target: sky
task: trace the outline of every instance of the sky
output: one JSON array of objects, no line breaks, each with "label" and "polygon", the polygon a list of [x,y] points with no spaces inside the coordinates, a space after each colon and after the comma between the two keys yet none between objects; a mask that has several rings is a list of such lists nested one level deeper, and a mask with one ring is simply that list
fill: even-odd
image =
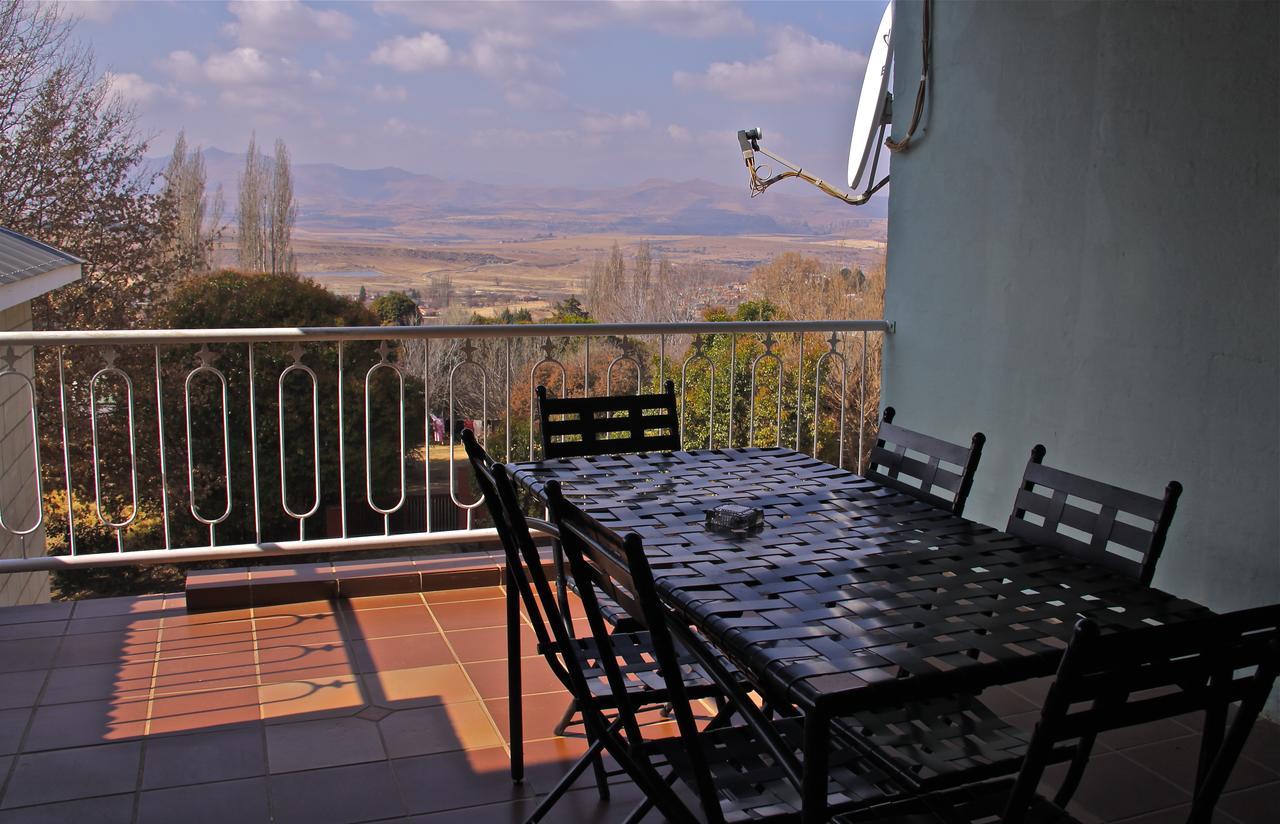
[{"label": "sky", "polygon": [[185,130],[189,144],[242,153],[253,132],[261,145],[284,139],[296,163],[330,162],[358,169],[393,166],[446,178],[498,183],[600,187],[630,185],[649,178],[700,179],[746,186],[735,134],[739,128],[761,126],[766,147],[832,181],[843,179],[856,98],[883,0],[832,2],[435,2],[326,3],[277,0],[250,2],[121,2],[73,0],[61,4],[79,19],[75,37],[91,47],[116,93],[136,107],[142,132],[152,137],[152,156],[167,155],[179,130]]}]

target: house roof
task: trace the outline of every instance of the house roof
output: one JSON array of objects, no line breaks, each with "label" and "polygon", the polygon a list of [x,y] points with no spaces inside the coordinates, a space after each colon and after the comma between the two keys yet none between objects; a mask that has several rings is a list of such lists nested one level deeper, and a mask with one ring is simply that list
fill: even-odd
[{"label": "house roof", "polygon": [[0,310],[5,310],[79,279],[81,274],[82,259],[4,227],[0,227]]},{"label": "house roof", "polygon": [[70,265],[79,265],[83,263],[82,259],[4,227],[0,227],[0,284],[13,283],[30,278]]}]

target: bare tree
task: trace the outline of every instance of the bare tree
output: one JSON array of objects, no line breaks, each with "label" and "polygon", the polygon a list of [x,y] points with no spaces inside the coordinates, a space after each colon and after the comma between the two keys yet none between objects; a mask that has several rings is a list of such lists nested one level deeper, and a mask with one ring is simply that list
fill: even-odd
[{"label": "bare tree", "polygon": [[188,153],[185,132],[179,132],[170,161],[165,173],[165,194],[174,204],[176,222],[174,239],[176,252],[196,271],[207,271],[211,266],[211,258],[215,240],[220,234],[220,223],[223,210],[221,188],[216,192],[212,210],[206,195],[206,175],[202,147],[197,147]]},{"label": "bare tree", "polygon": [[291,245],[292,232],[297,216],[297,206],[294,194],[288,149],[283,140],[277,138],[275,145],[274,162],[267,199],[267,245],[269,269],[272,273],[291,273],[295,271],[294,258]]},{"label": "bare tree", "polygon": [[267,190],[269,169],[256,147],[256,133],[250,139],[245,158],[245,164],[239,179],[239,206],[237,218],[239,252],[238,256],[239,268],[245,271],[264,271],[266,262],[264,236],[264,204]]},{"label": "bare tree", "polygon": [[111,91],[111,77],[97,72],[91,52],[70,40],[75,21],[64,16],[60,5],[0,0],[0,223],[85,258],[82,279],[34,301],[35,322],[39,328],[96,328],[133,325],[142,317],[153,294],[181,264],[171,252],[172,202],[153,189],[154,175],[144,173],[142,163],[148,144],[135,130],[136,114]]}]

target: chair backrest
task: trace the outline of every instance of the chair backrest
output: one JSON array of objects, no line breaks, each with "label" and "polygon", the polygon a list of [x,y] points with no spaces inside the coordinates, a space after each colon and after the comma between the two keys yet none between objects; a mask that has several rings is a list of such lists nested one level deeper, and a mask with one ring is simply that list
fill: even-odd
[{"label": "chair backrest", "polygon": [[657,451],[676,451],[681,449],[674,383],[668,380],[662,393],[574,398],[550,398],[544,385],[537,387],[543,454],[545,458],[575,457],[592,455]]},{"label": "chair backrest", "polygon": [[[1197,711],[1206,712],[1199,766],[1189,822],[1207,822],[1253,725],[1280,671],[1280,604],[1158,627],[1103,634],[1091,619],[1080,619],[1048,693],[1003,819],[1008,824],[1022,821],[1055,744],[1078,739],[1087,750],[1098,733]],[[1228,705],[1240,704],[1228,730],[1226,724]]]},{"label": "chair backrest", "polygon": [[540,554],[519,505],[515,489],[504,466],[492,460],[470,429],[463,431],[462,439],[480,490],[499,536],[506,562],[507,584],[515,586],[533,627],[540,651],[551,661],[555,660],[554,650],[568,642],[571,617],[563,613],[545,575]]},{"label": "chair backrest", "polygon": [[[603,729],[606,745],[669,820],[693,821],[697,819],[667,786],[643,748],[643,737],[634,703],[629,699],[613,636],[600,610],[598,593],[606,594],[626,609],[646,629],[682,740],[688,744],[704,814],[711,823],[723,820],[707,761],[703,753],[664,606],[659,600],[652,573],[639,536],[633,533],[620,537],[565,500],[556,481],[550,481],[547,488],[548,502],[595,641],[617,713],[617,722],[607,723],[602,713],[597,716],[596,726]],[[585,713],[599,714],[599,704],[587,691]]]},{"label": "chair backrest", "polygon": [[1045,447],[1037,444],[1032,450],[1006,531],[1029,542],[1058,549],[1092,563],[1108,567],[1147,584],[1151,583],[1182,489],[1178,482],[1170,481],[1162,498],[1156,498],[1044,466]]},{"label": "chair backrest", "polygon": [[968,448],[893,424],[896,410],[891,406],[884,409],[879,430],[864,477],[959,515],[963,512],[981,456],[986,437],[980,432],[974,434]]}]

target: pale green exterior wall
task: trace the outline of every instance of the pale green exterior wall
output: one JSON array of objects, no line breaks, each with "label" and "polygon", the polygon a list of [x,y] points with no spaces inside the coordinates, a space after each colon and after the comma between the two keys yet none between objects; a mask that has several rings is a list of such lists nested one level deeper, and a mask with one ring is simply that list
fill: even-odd
[{"label": "pale green exterior wall", "polygon": [[[33,467],[29,396],[25,384],[19,379],[10,376],[0,382],[0,508],[6,523],[23,530],[34,523],[39,514]],[[44,572],[0,574],[0,607],[48,602],[49,598],[49,574]],[[17,558],[43,555],[45,550],[45,532],[43,527],[26,536],[17,536],[0,529],[0,558]],[[0,312],[0,331],[29,331],[32,327],[30,303],[24,302]],[[15,368],[27,376],[33,375],[33,358],[30,348],[16,352]]]},{"label": "pale green exterior wall", "polygon": [[[1052,465],[1158,495],[1172,478],[1186,487],[1154,584],[1222,610],[1280,601],[1280,69],[1280,4],[1200,3],[936,2],[934,9],[934,69],[925,128],[909,152],[893,157],[886,314],[898,327],[886,343],[883,400],[899,409],[899,423],[964,443],[979,429],[989,438],[967,515],[1002,527],[1029,450],[1042,441]],[[900,2],[896,22],[896,135],[903,133],[919,75],[920,4]]]}]

